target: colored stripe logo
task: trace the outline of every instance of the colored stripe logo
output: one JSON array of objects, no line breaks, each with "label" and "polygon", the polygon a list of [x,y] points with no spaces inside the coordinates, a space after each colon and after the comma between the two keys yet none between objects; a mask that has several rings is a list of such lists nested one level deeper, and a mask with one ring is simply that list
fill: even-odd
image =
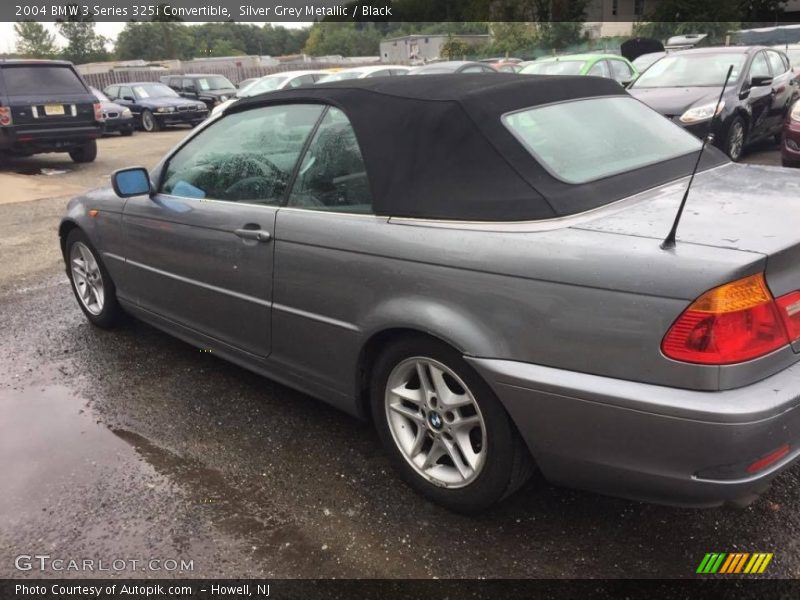
[{"label": "colored stripe logo", "polygon": [[696,573],[701,574],[758,574],[763,573],[773,557],[773,553],[707,553],[697,568]]}]

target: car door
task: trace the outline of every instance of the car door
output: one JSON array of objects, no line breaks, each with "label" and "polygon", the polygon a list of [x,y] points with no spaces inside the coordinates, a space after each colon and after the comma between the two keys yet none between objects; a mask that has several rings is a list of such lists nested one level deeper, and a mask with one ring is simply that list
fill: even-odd
[{"label": "car door", "polygon": [[744,100],[746,109],[750,116],[748,140],[754,140],[763,136],[767,133],[770,123],[770,111],[773,101],[772,86],[751,86],[753,77],[771,77],[771,72],[768,60],[764,51],[760,51],[754,56],[740,94],[740,99]]},{"label": "car door", "polygon": [[270,359],[280,371],[306,383],[317,383],[333,399],[337,393],[352,394],[352,365],[359,348],[358,317],[374,296],[367,268],[372,264],[364,253],[364,246],[376,248],[389,219],[374,215],[366,170],[355,134],[346,116],[338,108],[330,107],[324,116],[301,163],[297,178],[286,204],[278,213],[276,229],[275,262],[275,283],[273,313],[273,351]]},{"label": "car door", "polygon": [[270,351],[274,220],[304,145],[323,110],[319,105],[298,104],[261,107],[225,116],[199,132],[175,152],[163,166],[153,197],[134,198],[126,204],[123,219],[125,257],[132,291],[139,306],[170,321],[254,356],[265,357]]},{"label": "car door", "polygon": [[136,118],[141,114],[141,107],[137,104],[132,87],[128,86],[119,86],[118,97],[113,99],[114,101],[129,108]]},{"label": "car door", "polygon": [[197,91],[196,84],[194,80],[189,78],[183,78],[182,83],[176,91],[178,91],[179,95],[185,98],[197,99]]},{"label": "car door", "polygon": [[792,84],[793,74],[784,61],[781,54],[773,50],[765,50],[771,68],[773,79],[771,88],[772,96],[772,103],[770,108],[769,123],[770,132],[775,133],[781,130],[786,113],[795,93],[794,87]]}]

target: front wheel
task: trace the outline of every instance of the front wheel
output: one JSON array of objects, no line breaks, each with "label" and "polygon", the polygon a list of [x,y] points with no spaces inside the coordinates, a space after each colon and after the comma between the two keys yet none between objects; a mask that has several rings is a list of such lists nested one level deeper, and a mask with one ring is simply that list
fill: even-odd
[{"label": "front wheel", "polygon": [[737,162],[742,156],[745,143],[746,131],[746,126],[742,118],[737,116],[732,121],[726,132],[723,149],[725,153],[729,156],[732,161]]},{"label": "front wheel", "polygon": [[141,115],[141,119],[142,127],[146,132],[156,132],[160,131],[161,127],[158,121],[150,110],[144,110]]},{"label": "front wheel", "polygon": [[119,318],[121,310],[117,302],[115,285],[96,251],[89,241],[84,232],[79,229],[74,229],[69,233],[65,246],[65,259],[67,263],[67,272],[76,298],[81,309],[92,324],[104,328],[110,328]]},{"label": "front wheel", "polygon": [[471,513],[485,509],[513,492],[526,481],[531,471],[530,457],[510,419],[490,388],[454,349],[438,341],[422,337],[403,340],[386,349],[376,363],[371,382],[372,414],[381,440],[402,477],[416,490],[433,501],[457,512]]}]

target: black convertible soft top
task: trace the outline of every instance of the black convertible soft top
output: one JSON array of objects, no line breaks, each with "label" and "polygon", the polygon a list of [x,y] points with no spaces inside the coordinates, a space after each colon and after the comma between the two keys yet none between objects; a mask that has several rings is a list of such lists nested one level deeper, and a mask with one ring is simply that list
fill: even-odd
[{"label": "black convertible soft top", "polygon": [[[614,80],[581,76],[538,76],[501,73],[388,77],[344,81],[279,91],[238,101],[227,112],[236,112],[257,106],[291,102],[317,102],[339,107],[352,122],[365,162],[376,214],[408,217],[494,221],[535,220],[572,214],[594,208],[688,174],[694,163],[696,153],[584,184],[570,185],[551,176],[504,126],[500,119],[504,114],[524,108],[585,98],[628,95]],[[720,152],[704,157],[704,167],[725,162]]]}]

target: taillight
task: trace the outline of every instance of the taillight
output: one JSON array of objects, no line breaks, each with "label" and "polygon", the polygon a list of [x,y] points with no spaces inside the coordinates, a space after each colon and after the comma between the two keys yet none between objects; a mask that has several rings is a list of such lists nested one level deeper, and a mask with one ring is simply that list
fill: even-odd
[{"label": "taillight", "polygon": [[[703,294],[684,311],[670,328],[662,342],[662,352],[669,358],[687,362],[720,365],[746,361],[766,354],[788,344],[791,340],[787,334],[786,319],[781,316],[780,303],[775,301],[765,282],[763,274],[759,273],[715,288]],[[800,326],[800,316],[793,316],[795,328]]]},{"label": "taillight", "polygon": [[791,342],[800,339],[800,291],[795,291],[780,297],[776,301],[779,308],[779,312]]},{"label": "taillight", "polygon": [[98,121],[104,121],[104,116],[102,108],[102,105],[99,103],[95,103],[94,106],[94,112],[95,120]]},{"label": "taillight", "polygon": [[0,126],[8,126],[12,125],[13,121],[10,107],[4,107],[0,106]]}]

